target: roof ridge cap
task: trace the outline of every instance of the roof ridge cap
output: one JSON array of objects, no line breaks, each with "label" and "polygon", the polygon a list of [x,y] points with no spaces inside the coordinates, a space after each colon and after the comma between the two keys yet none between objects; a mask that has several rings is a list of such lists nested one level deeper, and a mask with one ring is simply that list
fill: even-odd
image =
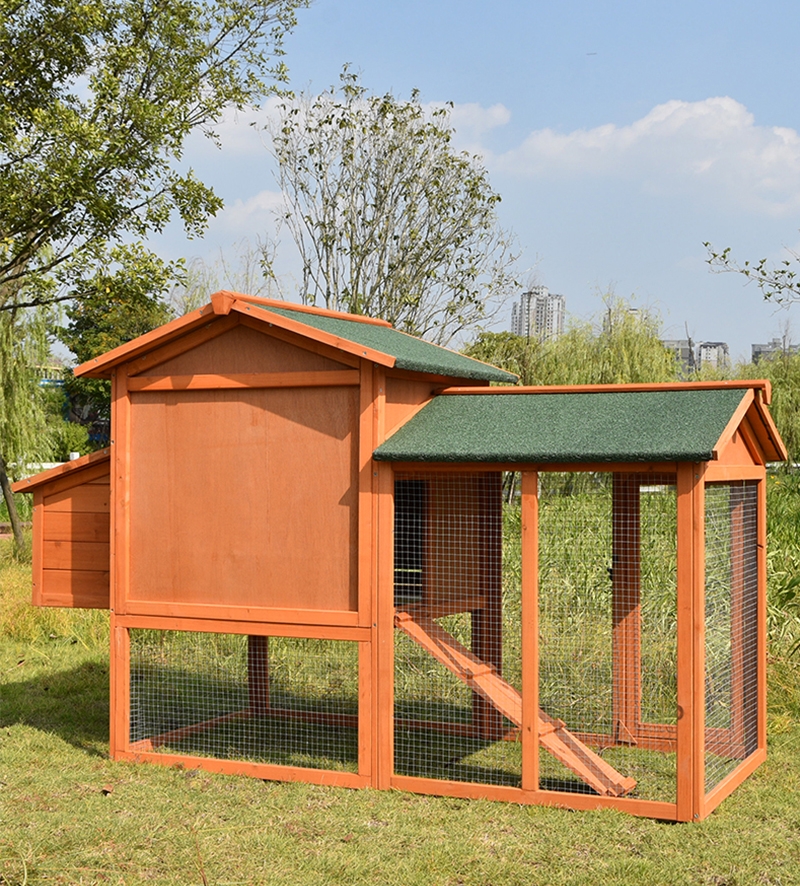
[{"label": "roof ridge cap", "polygon": [[225,290],[221,290],[219,294],[224,295],[259,306],[285,309],[299,313],[305,313],[366,324],[393,328],[391,323],[383,319],[333,310],[312,305],[303,305],[276,299],[271,299]]}]

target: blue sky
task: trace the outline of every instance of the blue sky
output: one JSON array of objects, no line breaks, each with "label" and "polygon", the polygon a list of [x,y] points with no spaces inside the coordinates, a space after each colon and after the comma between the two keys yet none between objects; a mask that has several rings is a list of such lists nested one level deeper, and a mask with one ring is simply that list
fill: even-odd
[{"label": "blue sky", "polygon": [[[297,30],[285,42],[292,89],[316,93],[336,83],[343,64],[349,63],[370,91],[406,97],[417,87],[423,102],[453,101],[458,147],[482,154],[493,188],[502,195],[500,223],[515,232],[523,253],[518,266],[525,280],[535,267],[539,282],[566,296],[568,312],[581,320],[599,312],[606,289],[660,312],[668,337],[683,338],[686,323],[694,340],[727,340],[734,358],[748,356],[750,343],[770,340],[789,320],[795,342],[800,340],[800,308],[779,312],[737,275],[710,273],[703,241],[730,248],[739,259],[784,258],[783,247],[800,248],[800,78],[796,54],[800,4],[796,2],[615,2],[495,2],[320,0],[299,13]],[[243,237],[274,232],[273,211],[280,201],[271,160],[260,135],[246,124],[264,118],[266,112],[229,118],[219,127],[224,149],[193,137],[184,159],[227,203],[202,240],[186,241],[175,226],[155,245],[166,257],[216,257]],[[291,290],[292,252],[287,233],[279,256]],[[507,329],[510,305],[497,327]]]}]

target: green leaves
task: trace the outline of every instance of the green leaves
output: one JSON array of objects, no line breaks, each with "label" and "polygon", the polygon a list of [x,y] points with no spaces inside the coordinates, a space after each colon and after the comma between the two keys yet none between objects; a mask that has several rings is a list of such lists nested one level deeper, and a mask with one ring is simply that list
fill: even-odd
[{"label": "green leaves", "polygon": [[498,226],[494,209],[500,197],[491,190],[486,172],[478,158],[454,151],[447,107],[426,113],[415,91],[407,101],[391,95],[371,96],[346,66],[340,77],[340,86],[318,96],[285,103],[279,120],[269,128],[287,208],[283,217],[301,254],[304,270],[304,297],[310,302],[323,301],[327,307],[381,317],[407,332],[445,343],[462,330],[491,317],[515,283],[511,273],[514,260],[513,238]]},{"label": "green leaves", "polygon": [[764,298],[784,305],[800,301],[800,254],[790,248],[786,250],[792,258],[774,264],[764,258],[754,263],[746,261],[741,266],[732,258],[730,247],[718,253],[714,251],[710,243],[705,241],[704,245],[708,251],[707,262],[715,272],[735,272],[743,275],[749,281],[753,281],[762,291]]},{"label": "green leaves", "polygon": [[226,105],[251,106],[278,89],[286,70],[275,62],[300,0],[29,0],[0,0],[0,309],[10,309],[15,282],[58,269],[63,281],[79,281],[90,256],[105,253],[106,242],[160,230],[176,214],[191,234],[200,233],[222,202],[189,171],[176,171],[186,136],[198,128],[210,136]]}]

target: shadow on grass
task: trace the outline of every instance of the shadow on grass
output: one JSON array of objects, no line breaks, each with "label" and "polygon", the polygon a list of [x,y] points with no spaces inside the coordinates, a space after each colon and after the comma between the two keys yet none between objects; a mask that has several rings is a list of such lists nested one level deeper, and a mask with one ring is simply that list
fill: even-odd
[{"label": "shadow on grass", "polygon": [[109,737],[109,678],[108,665],[96,662],[84,662],[76,667],[42,673],[29,680],[7,681],[3,688],[3,703],[0,715],[0,727],[27,725],[47,733],[54,734],[70,744],[94,756],[106,756]]}]

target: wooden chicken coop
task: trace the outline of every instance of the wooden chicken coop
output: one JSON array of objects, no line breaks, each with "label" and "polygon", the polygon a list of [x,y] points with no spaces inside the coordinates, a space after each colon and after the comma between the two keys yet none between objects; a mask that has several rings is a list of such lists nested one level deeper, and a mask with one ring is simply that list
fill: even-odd
[{"label": "wooden chicken coop", "polygon": [[605,806],[682,822],[703,818],[765,759],[765,465],[786,455],[770,414],[767,381],[526,389],[504,371],[401,333],[380,321],[220,291],[207,306],[77,368],[76,375],[113,381],[111,447],[14,485],[34,495],[34,603],[41,605],[109,608],[111,620],[111,756],[124,759],[350,787],[368,786],[587,809]]}]

